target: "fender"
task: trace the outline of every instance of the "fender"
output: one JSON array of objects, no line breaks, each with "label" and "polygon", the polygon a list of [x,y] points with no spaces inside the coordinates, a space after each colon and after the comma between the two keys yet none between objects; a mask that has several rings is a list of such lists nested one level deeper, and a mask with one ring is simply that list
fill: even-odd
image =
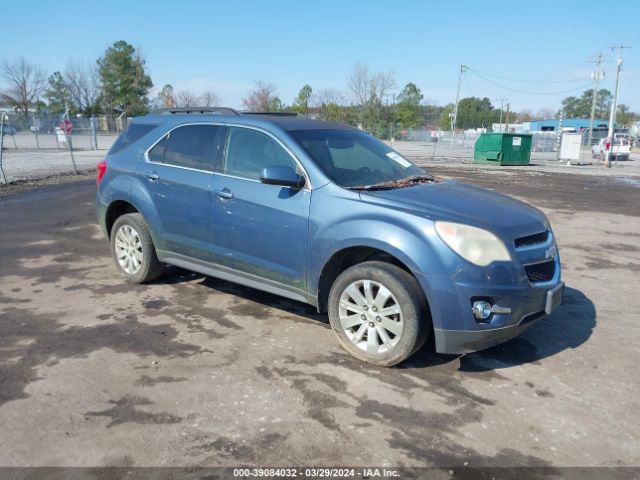
[{"label": "fender", "polygon": [[368,247],[380,250],[396,258],[408,268],[420,283],[430,305],[435,301],[435,295],[429,283],[429,273],[445,272],[441,259],[450,257],[448,251],[441,252],[441,242],[432,244],[426,232],[430,231],[429,220],[424,220],[425,224],[421,230],[422,222],[410,215],[405,216],[412,217],[410,223],[403,221],[391,224],[390,219],[365,217],[356,219],[350,219],[318,232],[310,239],[308,262],[308,283],[311,296],[317,298],[322,274],[325,266],[336,253],[352,247]]},{"label": "fender", "polygon": [[165,243],[163,239],[164,236],[161,230],[162,222],[150,192],[146,186],[145,182],[136,176],[131,176],[130,202],[141,214],[144,218],[156,250],[162,251],[167,250]]},{"label": "fender", "polygon": [[[124,201],[131,204],[130,198],[131,182],[131,175],[123,175],[119,174],[110,178],[104,178],[96,190],[96,213],[100,227],[105,237],[109,237],[106,226],[106,216],[109,206],[116,201]],[[108,188],[103,187],[108,183]]]},{"label": "fender", "polygon": [[[456,306],[458,301],[454,293],[442,287],[450,284],[442,280],[448,278],[444,261],[458,262],[451,252],[438,241],[432,242],[428,235],[416,231],[417,224],[414,216],[414,223],[390,225],[389,220],[365,218],[349,221],[336,225],[325,231],[310,244],[310,252],[308,266],[308,283],[311,295],[319,305],[320,284],[322,274],[326,265],[335,254],[352,247],[368,247],[380,250],[394,257],[405,265],[414,276],[422,288],[429,306],[433,325],[437,328],[442,327],[447,312],[442,309],[442,298]],[[349,236],[354,232],[364,232],[367,236]]]},{"label": "fender", "polygon": [[[369,218],[349,221],[333,226],[314,238],[310,239],[309,248],[310,253],[308,263],[308,285],[313,289],[310,293],[317,294],[317,286],[322,270],[329,260],[337,253],[350,247],[368,247],[381,250],[395,257],[408,267],[413,274],[427,270],[440,269],[432,262],[440,262],[428,243],[407,229]],[[358,231],[358,235],[353,234]]]}]

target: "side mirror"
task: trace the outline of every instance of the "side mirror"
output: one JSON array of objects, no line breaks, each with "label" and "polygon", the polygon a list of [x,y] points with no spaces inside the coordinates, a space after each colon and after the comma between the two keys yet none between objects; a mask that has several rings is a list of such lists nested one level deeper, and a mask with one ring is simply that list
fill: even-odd
[{"label": "side mirror", "polygon": [[270,166],[263,169],[260,178],[260,183],[298,188],[302,188],[305,184],[305,178],[297,174],[294,169],[289,166],[276,165],[278,166]]}]

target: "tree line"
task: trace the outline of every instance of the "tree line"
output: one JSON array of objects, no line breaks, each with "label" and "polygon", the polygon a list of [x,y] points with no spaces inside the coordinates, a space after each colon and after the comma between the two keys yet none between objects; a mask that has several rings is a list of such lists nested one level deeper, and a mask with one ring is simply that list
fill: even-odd
[{"label": "tree line", "polygon": [[[70,62],[63,71],[56,71],[49,75],[40,67],[22,59],[0,62],[0,75],[8,86],[0,92],[0,101],[27,117],[32,110],[57,116],[67,111],[70,115],[138,116],[159,108],[192,107],[212,107],[220,105],[221,99],[214,91],[195,93],[185,90],[175,91],[171,84],[165,84],[155,96],[149,96],[154,85],[146,67],[146,61],[141,51],[125,41],[115,41],[94,63]],[[288,111],[311,115],[321,119],[358,125],[368,130],[385,129],[390,125],[398,125],[402,128],[424,126],[448,130],[455,105],[437,106],[424,101],[424,95],[415,83],[409,82],[396,94],[398,86],[393,71],[375,71],[365,63],[356,63],[345,77],[346,91],[329,88],[314,90],[310,84],[303,85],[291,103],[287,104],[279,97],[277,87],[272,83],[257,81],[241,102],[248,111]],[[556,117],[560,112],[544,108],[534,114],[527,110],[507,113],[492,104],[489,98],[468,97],[459,100],[456,121],[456,129],[490,128],[493,123],[524,121]],[[561,102],[564,117],[589,117],[594,90],[587,90],[579,97],[567,97]],[[610,91],[602,89],[597,92],[596,118],[607,118],[612,99]],[[623,104],[618,107],[618,124],[625,126],[640,117]]]},{"label": "tree line", "polygon": [[[570,96],[562,100],[562,112],[565,118],[589,118],[591,114],[591,110],[594,98],[594,89],[589,89],[584,91],[580,97]],[[597,91],[595,101],[595,118],[598,119],[608,120],[613,100],[613,95],[608,89],[601,89]],[[619,126],[628,126],[635,121],[640,120],[640,114],[632,113],[626,104],[617,104],[616,122]]]},{"label": "tree line", "polygon": [[79,114],[86,116],[101,114],[116,116],[123,113],[128,116],[142,115],[148,111],[148,94],[153,85],[152,81],[146,70],[146,62],[140,51],[124,41],[117,41],[94,63],[70,62],[64,71],[55,71],[48,77],[44,69],[21,58],[14,61],[3,60],[0,64],[0,74],[8,86],[0,91],[0,101],[16,110],[26,118],[31,111],[56,115],[67,112],[71,115]]}]

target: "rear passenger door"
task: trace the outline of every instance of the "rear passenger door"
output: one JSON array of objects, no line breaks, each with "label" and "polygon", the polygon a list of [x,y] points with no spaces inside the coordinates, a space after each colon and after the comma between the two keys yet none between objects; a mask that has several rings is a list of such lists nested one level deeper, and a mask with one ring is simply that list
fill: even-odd
[{"label": "rear passenger door", "polygon": [[259,181],[262,169],[268,166],[285,165],[301,171],[291,154],[272,136],[256,129],[233,126],[229,127],[221,166],[214,176],[213,184],[212,231],[212,240],[215,245],[215,262],[245,273],[250,280],[260,276],[264,284],[288,289],[290,295],[303,297],[302,291],[306,289],[306,268],[308,221],[311,193],[308,183],[301,189],[264,184]]},{"label": "rear passenger door", "polygon": [[156,143],[146,154],[145,161],[140,162],[138,170],[146,182],[158,214],[158,220],[154,226],[159,235],[160,257],[170,253],[203,260],[210,260],[210,229],[211,189],[212,173],[220,152],[224,128],[218,125],[204,124],[191,124],[175,128]]}]

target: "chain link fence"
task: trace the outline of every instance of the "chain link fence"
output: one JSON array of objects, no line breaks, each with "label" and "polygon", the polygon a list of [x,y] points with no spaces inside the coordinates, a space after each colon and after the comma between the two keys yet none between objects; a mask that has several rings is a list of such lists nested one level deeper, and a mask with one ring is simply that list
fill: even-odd
[{"label": "chain link fence", "polygon": [[93,169],[113,143],[126,120],[122,120],[118,123],[108,122],[106,117],[76,118],[70,117],[67,121],[60,116],[29,115],[0,112],[0,126],[2,133],[0,140],[0,183],[5,183],[66,173],[77,172]]},{"label": "chain link fence", "polygon": [[18,113],[5,113],[3,124],[3,149],[35,150],[100,150],[109,149],[120,129],[117,124],[123,122],[109,122],[105,116],[86,118],[68,118],[71,126],[68,132],[63,129],[63,120],[61,116],[43,116],[32,114],[26,116]]},{"label": "chain link fence", "polygon": [[[403,127],[398,124],[379,124],[366,127],[364,130],[382,140],[397,144],[405,154],[423,158],[432,157],[473,159],[475,143],[484,130],[448,131],[432,127]],[[531,157],[532,161],[556,160],[560,141],[560,133],[553,131],[532,132]],[[581,158],[586,159],[591,158],[591,146],[597,144],[603,136],[594,134],[588,146],[588,132],[584,130],[582,140],[582,149]]]},{"label": "chain link fence", "polygon": [[[0,154],[0,182],[4,182],[90,168],[103,157],[127,123],[127,118],[108,119],[105,115],[87,118],[69,118],[71,129],[67,132],[62,127],[63,117],[29,114],[5,113]],[[467,160],[473,159],[475,143],[483,130],[450,131],[442,130],[435,126],[405,127],[398,123],[388,122],[364,125],[362,129],[380,139],[391,143],[409,157],[426,159],[447,158]],[[559,133],[553,131],[533,132],[531,162],[556,160],[559,143]],[[591,159],[591,148],[587,144],[588,132],[583,132],[581,159]],[[597,144],[602,137],[603,133],[594,131],[591,144]]]}]

